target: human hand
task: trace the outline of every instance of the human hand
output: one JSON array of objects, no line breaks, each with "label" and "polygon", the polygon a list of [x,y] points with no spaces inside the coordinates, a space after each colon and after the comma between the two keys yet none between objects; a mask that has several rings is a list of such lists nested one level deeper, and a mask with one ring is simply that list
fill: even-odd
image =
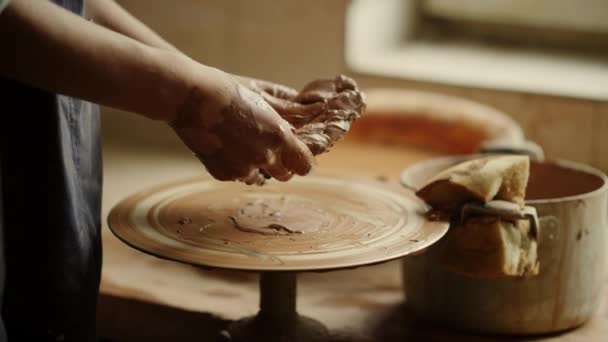
[{"label": "human hand", "polygon": [[343,75],[328,79],[320,79],[310,82],[299,92],[294,89],[278,84],[266,81],[236,76],[241,83],[259,94],[286,120],[295,127],[295,136],[304,142],[314,155],[326,152],[338,141],[344,137],[350,128],[351,123],[361,115],[365,108],[365,98],[354,80]]},{"label": "human hand", "polygon": [[266,174],[280,181],[288,181],[294,174],[305,175],[311,170],[314,158],[306,146],[294,136],[291,125],[280,116],[260,95],[236,81],[232,76],[212,68],[201,77],[201,86],[192,88],[186,101],[170,124],[177,134],[202,162],[213,177],[219,180],[238,180],[250,184],[263,184]]},{"label": "human hand", "polygon": [[235,76],[238,82],[260,95],[269,104],[277,111],[277,113],[295,127],[299,127],[306,122],[320,114],[326,107],[322,102],[302,104],[295,100],[298,98],[299,92],[293,88],[280,84],[269,81],[240,76]]}]

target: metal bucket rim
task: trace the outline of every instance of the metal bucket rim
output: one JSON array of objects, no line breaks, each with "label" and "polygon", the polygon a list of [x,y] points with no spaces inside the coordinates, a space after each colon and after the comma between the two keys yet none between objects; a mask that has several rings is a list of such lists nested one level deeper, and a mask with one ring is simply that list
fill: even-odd
[{"label": "metal bucket rim", "polygon": [[[608,178],[604,172],[594,167],[578,162],[562,159],[551,159],[541,162],[554,164],[560,167],[565,168],[593,175],[599,178],[602,182],[601,186],[591,191],[573,195],[553,198],[525,200],[526,205],[527,204],[563,203],[561,202],[575,201],[596,196],[601,195],[608,190]],[[409,179],[409,175],[418,170],[433,163],[439,163],[442,161],[463,161],[479,157],[487,156],[487,154],[470,154],[466,155],[453,155],[438,157],[421,161],[413,164],[402,171],[400,175],[400,181],[401,185],[416,192],[418,188],[412,184]]]}]

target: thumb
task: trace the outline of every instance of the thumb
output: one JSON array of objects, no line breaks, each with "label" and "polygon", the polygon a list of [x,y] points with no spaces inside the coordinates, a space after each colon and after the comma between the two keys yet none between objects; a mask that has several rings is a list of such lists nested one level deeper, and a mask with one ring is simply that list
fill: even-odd
[{"label": "thumb", "polygon": [[308,174],[312,169],[315,163],[315,159],[312,153],[304,143],[295,137],[295,136],[290,130],[285,137],[285,143],[280,152],[280,158],[284,167],[288,170],[298,175],[302,176]]},{"label": "thumb", "polygon": [[313,120],[325,110],[327,109],[327,105],[323,102],[318,102],[307,104],[303,104],[279,98],[266,94],[262,94],[262,96],[267,103],[284,119],[297,128]]}]

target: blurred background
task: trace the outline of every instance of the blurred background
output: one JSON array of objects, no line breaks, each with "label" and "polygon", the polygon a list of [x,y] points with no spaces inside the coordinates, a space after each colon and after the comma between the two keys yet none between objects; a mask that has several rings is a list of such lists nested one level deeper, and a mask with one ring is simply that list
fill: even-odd
[{"label": "blurred background", "polygon": [[[474,1],[470,0],[283,0],[179,0],[173,1],[147,0],[119,0],[122,5],[176,46],[198,61],[234,73],[277,81],[298,88],[313,79],[344,73],[355,78],[363,88],[386,87],[415,89],[459,96],[490,105],[512,116],[522,127],[528,137],[542,145],[548,156],[586,162],[608,171],[608,74],[608,2],[601,0]],[[106,108],[103,117],[105,141],[160,147],[179,144],[172,133],[162,125]]]}]

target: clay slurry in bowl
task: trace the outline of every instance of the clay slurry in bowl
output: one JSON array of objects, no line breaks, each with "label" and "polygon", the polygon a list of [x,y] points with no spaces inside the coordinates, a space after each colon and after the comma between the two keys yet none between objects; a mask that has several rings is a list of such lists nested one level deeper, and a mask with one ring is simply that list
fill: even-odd
[{"label": "clay slurry in bowl", "polygon": [[602,187],[604,183],[603,179],[592,173],[585,172],[572,168],[566,167],[554,162],[541,163],[531,162],[530,176],[526,200],[545,200],[568,197],[592,192]]}]

